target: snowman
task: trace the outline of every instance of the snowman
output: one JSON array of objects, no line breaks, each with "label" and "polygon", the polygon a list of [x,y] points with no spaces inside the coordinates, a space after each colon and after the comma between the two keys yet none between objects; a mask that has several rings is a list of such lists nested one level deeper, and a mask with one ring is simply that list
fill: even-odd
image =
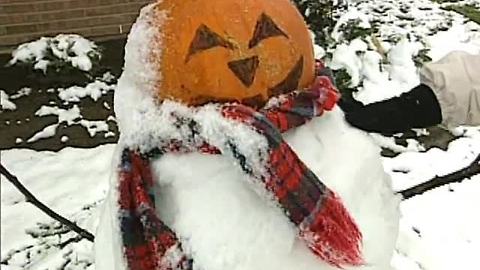
[{"label": "snowman", "polygon": [[398,231],[398,198],[392,192],[389,178],[383,170],[378,149],[366,134],[347,125],[339,108],[335,106],[338,96],[328,78],[317,75],[309,32],[301,16],[289,0],[189,0],[185,1],[163,0],[146,6],[133,26],[126,45],[125,66],[115,94],[115,110],[121,134],[115,157],[110,190],[105,202],[95,240],[97,269],[109,270],[200,269],[205,270],[278,270],[389,269]]}]

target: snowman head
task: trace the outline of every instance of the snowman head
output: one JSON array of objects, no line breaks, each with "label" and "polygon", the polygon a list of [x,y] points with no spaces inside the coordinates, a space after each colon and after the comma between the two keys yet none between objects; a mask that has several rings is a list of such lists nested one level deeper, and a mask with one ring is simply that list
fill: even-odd
[{"label": "snowman head", "polygon": [[152,64],[153,82],[153,93],[157,100],[172,99],[188,105],[199,105],[210,102],[223,102],[236,101],[257,107],[261,106],[271,97],[305,87],[314,81],[314,63],[312,43],[307,27],[300,14],[289,0],[246,0],[242,1],[226,0],[164,0],[157,2],[150,7],[148,16],[143,16],[143,20],[154,30],[145,61]]}]

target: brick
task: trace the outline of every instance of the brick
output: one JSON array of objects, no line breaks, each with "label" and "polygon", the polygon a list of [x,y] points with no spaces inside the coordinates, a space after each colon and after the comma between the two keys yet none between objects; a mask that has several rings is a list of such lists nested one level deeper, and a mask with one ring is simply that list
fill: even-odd
[{"label": "brick", "polygon": [[[22,34],[8,35],[0,36],[0,47],[9,47],[23,43],[35,40],[43,36],[54,36],[61,33],[67,33],[78,34],[83,36],[88,37],[93,40],[97,40],[99,38],[107,37],[124,36],[131,29],[132,23],[127,23],[127,24],[113,25],[108,25],[75,29],[70,29],[59,31],[42,32]],[[120,32],[120,25],[122,26],[123,32]]]},{"label": "brick", "polygon": [[4,3],[19,3],[32,2],[39,1],[37,0],[1,0],[3,4]]},{"label": "brick", "polygon": [[85,10],[83,9],[73,9],[75,10],[70,10],[55,12],[51,12],[37,13],[38,16],[39,14],[39,18],[34,18],[29,20],[29,22],[47,22],[61,20],[66,19],[81,18],[86,17],[85,14]]},{"label": "brick", "polygon": [[97,6],[101,6],[117,4],[128,3],[146,3],[151,1],[139,0],[54,0],[44,1],[41,0],[37,1],[32,1],[17,3],[1,3],[0,6],[1,9],[8,14],[14,14],[30,12],[34,11],[38,12],[51,11],[66,10],[80,8],[85,8]]},{"label": "brick", "polygon": [[43,32],[58,31],[66,29],[73,29],[87,27],[93,27],[105,25],[110,25],[126,23],[133,22],[137,16],[137,13],[130,13],[126,14],[119,14],[103,16],[91,17],[87,17],[76,19],[62,20],[43,23],[26,24],[12,25],[6,26],[7,34],[18,34],[22,33]]},{"label": "brick", "polygon": [[141,7],[154,0],[0,0],[0,49],[37,39],[42,36],[53,36],[59,33],[77,33],[89,38],[93,39],[126,35],[130,29]]},{"label": "brick", "polygon": [[129,3],[116,5],[106,6],[100,6],[98,7],[85,9],[85,15],[88,16],[96,16],[109,14],[122,13],[139,12],[139,10],[149,1],[141,1],[143,2],[135,3]]},{"label": "brick", "polygon": [[28,36],[0,36],[0,46],[6,46],[17,45],[31,40],[32,39]]},{"label": "brick", "polygon": [[17,14],[4,15],[0,15],[0,25],[16,24],[23,23],[45,22],[64,19],[77,18],[87,16],[96,16],[112,14],[119,14],[137,12],[149,1],[140,1],[140,2],[120,4],[105,6],[93,6],[85,8],[81,8],[66,10],[58,10],[39,12],[33,12]]},{"label": "brick", "polygon": [[37,30],[37,25],[35,24],[21,24],[19,25],[12,25],[4,27],[6,28],[7,35],[8,34],[27,33],[36,32]]},{"label": "brick", "polygon": [[0,25],[16,24],[21,23],[26,21],[26,19],[24,15],[22,14],[16,14],[14,15],[0,15]]}]

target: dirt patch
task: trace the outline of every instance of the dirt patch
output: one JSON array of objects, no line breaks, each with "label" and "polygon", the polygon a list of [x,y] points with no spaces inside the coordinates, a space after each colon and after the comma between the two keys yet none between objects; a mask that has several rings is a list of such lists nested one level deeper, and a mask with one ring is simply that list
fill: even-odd
[{"label": "dirt patch", "polygon": [[[24,67],[6,67],[11,55],[2,54],[0,58],[0,88],[10,95],[17,93],[20,89],[27,87],[31,89],[30,94],[11,101],[17,105],[17,110],[11,111],[4,111],[0,113],[0,150],[12,148],[28,148],[38,150],[50,150],[57,151],[67,146],[82,147],[88,148],[107,143],[115,143],[118,139],[118,130],[114,121],[108,121],[109,129],[116,135],[106,138],[104,131],[91,137],[84,127],[77,125],[68,126],[64,124],[60,124],[54,137],[39,140],[32,143],[26,143],[27,139],[45,127],[58,122],[56,116],[45,116],[41,117],[35,116],[35,112],[43,105],[54,106],[65,108],[63,101],[59,99],[56,92],[46,91],[51,88],[67,87],[75,85],[84,86],[93,80],[81,72],[73,72],[59,76],[45,76],[40,72],[34,72]],[[103,55],[100,65],[100,69],[96,73],[101,74],[108,71],[116,77],[120,76],[123,66],[125,39],[119,39],[97,43],[102,49]],[[113,92],[110,91],[95,102],[89,98],[85,98],[78,104],[83,116],[89,120],[104,120],[113,114]],[[67,141],[62,142],[61,138],[65,136],[69,137]]]},{"label": "dirt patch", "polygon": [[[453,135],[447,130],[438,126],[427,128],[428,135],[422,135],[418,136],[415,132],[411,131],[405,132],[401,137],[395,138],[395,143],[401,145],[408,146],[407,139],[414,139],[420,142],[426,150],[433,148],[438,148],[446,151],[448,147],[449,143],[458,138]],[[394,157],[400,154],[389,149],[382,148],[381,156],[390,157]]]}]

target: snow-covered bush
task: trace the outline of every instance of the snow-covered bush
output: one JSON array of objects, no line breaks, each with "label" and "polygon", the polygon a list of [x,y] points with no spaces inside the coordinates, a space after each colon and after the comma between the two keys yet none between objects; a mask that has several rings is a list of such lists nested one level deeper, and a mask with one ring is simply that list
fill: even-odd
[{"label": "snow-covered bush", "polygon": [[476,24],[480,24],[480,2],[476,0],[466,0],[462,1],[458,0],[432,0],[435,2],[439,3],[442,8],[448,11],[453,11],[463,15],[472,21],[478,23]]},{"label": "snow-covered bush", "polygon": [[[297,0],[296,3],[315,36],[316,46],[320,46],[323,52],[322,58],[333,71],[337,88],[343,93],[371,88],[372,84],[376,85],[380,82],[394,81],[394,85],[400,91],[404,91],[415,85],[417,68],[430,61],[428,45],[425,41],[425,36],[418,20],[411,21],[411,12],[415,12],[415,8],[406,8],[405,3],[379,3],[370,8],[370,2],[352,1]],[[409,23],[420,31],[409,31],[402,34],[402,31],[397,31],[399,27],[405,27],[405,23]],[[391,55],[400,55],[402,59],[393,63]],[[363,85],[366,79],[367,86]]]},{"label": "snow-covered bush", "polygon": [[9,62],[9,65],[21,65],[33,68],[35,70],[43,71],[44,74],[50,73],[67,73],[73,69],[88,73],[92,71],[99,62],[101,57],[101,53],[99,48],[93,42],[78,35],[72,34],[60,34],[55,37],[42,37],[35,41],[19,45],[12,53],[12,58]]},{"label": "snow-covered bush", "polygon": [[315,42],[323,46],[331,42],[330,39],[330,33],[332,32],[335,25],[335,19],[334,17],[338,10],[344,10],[347,4],[347,0],[293,0],[293,1],[303,16],[308,25],[315,35]]},{"label": "snow-covered bush", "polygon": [[333,34],[337,34],[337,36],[333,36],[334,40],[338,42],[345,41],[351,41],[357,38],[359,38],[365,41],[372,35],[378,32],[378,29],[372,26],[368,21],[364,21],[359,18],[353,19],[347,19],[346,22],[337,24]]}]

